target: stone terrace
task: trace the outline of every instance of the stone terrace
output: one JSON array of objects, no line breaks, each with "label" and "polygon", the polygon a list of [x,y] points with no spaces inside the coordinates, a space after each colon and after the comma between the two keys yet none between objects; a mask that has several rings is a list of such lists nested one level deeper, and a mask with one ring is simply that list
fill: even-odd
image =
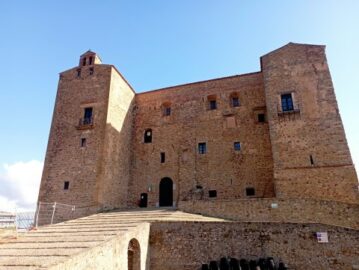
[{"label": "stone terrace", "polygon": [[[140,229],[141,224],[146,224],[154,222],[169,221],[195,221],[200,222],[225,221],[221,219],[205,217],[200,215],[195,215],[169,209],[165,209],[157,210],[136,210],[101,213],[78,219],[52,225],[41,227],[37,230],[21,235],[16,239],[4,244],[0,245],[0,269],[8,270],[37,269],[66,269],[66,261],[73,259],[75,257],[81,257],[83,253],[91,253],[91,250],[113,240]],[[62,268],[55,267],[64,264]]]}]

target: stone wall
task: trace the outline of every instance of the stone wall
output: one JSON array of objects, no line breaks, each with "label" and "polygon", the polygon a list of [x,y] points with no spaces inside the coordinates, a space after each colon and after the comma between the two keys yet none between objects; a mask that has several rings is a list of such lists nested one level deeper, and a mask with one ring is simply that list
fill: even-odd
[{"label": "stone wall", "polygon": [[[186,270],[199,270],[202,263],[207,263],[211,260],[218,260],[222,257],[230,256],[236,258],[254,259],[271,256],[288,264],[289,269],[312,269],[335,270],[352,269],[353,265],[359,265],[359,231],[318,224],[238,223],[202,223],[194,222],[168,223],[156,223],[151,225],[150,236],[150,246],[151,270],[173,270],[177,269]],[[317,243],[316,232],[328,232],[329,243]]]},{"label": "stone wall", "polygon": [[[180,210],[192,213],[197,213],[210,216],[240,221],[265,222],[282,222],[305,223],[319,223],[333,225],[350,228],[359,229],[359,204],[350,204],[331,201],[326,201],[306,199],[293,199],[287,200],[272,198],[274,199],[255,199],[223,201],[214,200],[192,201],[180,202],[179,207]],[[278,208],[272,208],[272,204],[276,204]]]},{"label": "stone wall", "polygon": [[[334,200],[352,203],[358,203],[358,180],[352,162],[340,115],[326,58],[324,46],[304,45],[291,43],[260,58],[264,81],[265,95],[274,165],[274,174],[276,195],[281,198],[308,198]],[[294,110],[286,112],[281,111],[281,94],[292,94]]]},{"label": "stone wall", "polygon": [[[210,190],[216,190],[218,199],[246,197],[246,188],[251,187],[255,189],[255,197],[273,197],[274,193],[271,149],[267,122],[258,123],[258,113],[266,114],[262,73],[254,73],[173,87],[139,94],[136,95],[136,104],[133,140],[132,142],[134,155],[132,171],[132,181],[130,187],[130,205],[136,205],[141,193],[147,192],[150,206],[158,205],[159,198],[159,184],[162,178],[170,177],[174,183],[174,199],[175,203],[181,200],[191,198],[197,185],[203,188],[203,197],[208,198]],[[148,129],[152,129],[152,143],[144,143],[144,132]],[[207,143],[207,152],[199,155],[198,144],[202,142]],[[231,106],[231,98],[234,96],[238,97],[240,105],[236,107]],[[217,103],[217,109],[209,110],[209,101],[214,99]],[[241,151],[234,151],[234,142],[241,142]],[[168,105],[171,109],[171,114],[166,116],[163,109]],[[160,152],[165,153],[165,163],[160,162]]]}]

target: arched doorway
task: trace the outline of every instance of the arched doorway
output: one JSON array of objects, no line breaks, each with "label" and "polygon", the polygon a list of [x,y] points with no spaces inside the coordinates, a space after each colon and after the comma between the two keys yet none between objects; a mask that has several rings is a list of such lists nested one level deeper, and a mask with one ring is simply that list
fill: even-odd
[{"label": "arched doorway", "polygon": [[169,206],[173,206],[173,180],[172,182],[171,178],[165,177],[160,181],[159,194],[159,206],[162,207]]},{"label": "arched doorway", "polygon": [[134,238],[129,242],[128,249],[128,270],[141,270],[140,253],[140,247],[139,242],[135,239]]}]

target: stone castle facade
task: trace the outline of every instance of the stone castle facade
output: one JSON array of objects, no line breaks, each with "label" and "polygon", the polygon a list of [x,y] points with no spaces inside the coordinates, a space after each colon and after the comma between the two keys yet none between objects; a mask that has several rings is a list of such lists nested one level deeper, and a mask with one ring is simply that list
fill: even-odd
[{"label": "stone castle facade", "polygon": [[338,108],[326,58],[324,46],[308,45],[290,43],[261,57],[261,70],[257,72],[192,83],[141,93],[137,93],[113,65],[102,64],[98,55],[90,50],[80,57],[79,65],[60,74],[58,89],[39,197],[42,202],[56,202],[74,205],[85,214],[114,208],[178,206],[189,201],[224,201],[272,198],[289,201],[298,199],[331,201],[358,204],[358,181],[349,150]]}]

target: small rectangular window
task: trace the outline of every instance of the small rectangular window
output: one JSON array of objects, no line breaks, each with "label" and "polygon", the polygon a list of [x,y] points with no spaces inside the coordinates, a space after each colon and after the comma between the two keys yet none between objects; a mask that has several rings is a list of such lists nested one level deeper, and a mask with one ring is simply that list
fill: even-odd
[{"label": "small rectangular window", "polygon": [[64,190],[68,190],[69,188],[69,181],[65,181],[64,184]]},{"label": "small rectangular window", "polygon": [[206,147],[206,143],[199,143],[198,146],[198,150],[199,154],[206,154],[207,150]]},{"label": "small rectangular window", "polygon": [[263,123],[265,122],[265,114],[261,113],[257,115],[258,118],[258,122]]},{"label": "small rectangular window", "polygon": [[236,151],[240,151],[241,150],[241,146],[240,142],[234,142],[234,150]]},{"label": "small rectangular window", "polygon": [[92,65],[93,57],[89,57],[89,65]]},{"label": "small rectangular window", "polygon": [[210,100],[209,103],[210,110],[213,110],[217,109],[217,104],[216,100]]},{"label": "small rectangular window", "polygon": [[83,58],[82,65],[85,66],[86,64],[86,58]]},{"label": "small rectangular window", "polygon": [[78,78],[81,77],[81,69],[77,69],[77,76]]},{"label": "small rectangular window", "polygon": [[239,102],[239,98],[237,97],[233,97],[232,100],[232,106],[235,107],[239,107],[240,103]]},{"label": "small rectangular window", "polygon": [[209,197],[214,198],[212,197],[217,197],[217,191],[215,190],[209,190]]},{"label": "small rectangular window", "polygon": [[81,138],[81,147],[86,147],[86,138]]},{"label": "small rectangular window", "polygon": [[164,116],[168,116],[171,115],[171,107],[168,107],[164,108]]},{"label": "small rectangular window", "polygon": [[254,196],[255,194],[255,189],[251,187],[247,187],[249,188],[246,188],[246,196]]},{"label": "small rectangular window", "polygon": [[89,74],[92,75],[94,74],[94,68],[92,66],[89,70]]},{"label": "small rectangular window", "polygon": [[161,163],[165,163],[165,153],[163,152],[162,151],[160,155],[161,159]]},{"label": "small rectangular window", "polygon": [[292,94],[290,93],[288,94],[282,94],[281,97],[281,103],[282,111],[284,112],[289,111],[293,111],[294,109],[292,97]]}]

